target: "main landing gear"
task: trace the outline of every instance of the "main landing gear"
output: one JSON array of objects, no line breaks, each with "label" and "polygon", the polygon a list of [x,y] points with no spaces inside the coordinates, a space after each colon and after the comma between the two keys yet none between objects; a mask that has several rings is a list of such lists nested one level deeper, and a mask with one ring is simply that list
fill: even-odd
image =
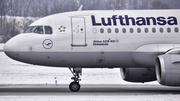
[{"label": "main landing gear", "polygon": [[81,85],[79,84],[80,80],[81,82],[80,75],[82,75],[82,68],[77,67],[75,68],[70,68],[69,66],[69,69],[73,75],[74,76],[70,79],[74,80],[74,81],[70,83],[69,88],[72,92],[78,92],[80,89]]}]

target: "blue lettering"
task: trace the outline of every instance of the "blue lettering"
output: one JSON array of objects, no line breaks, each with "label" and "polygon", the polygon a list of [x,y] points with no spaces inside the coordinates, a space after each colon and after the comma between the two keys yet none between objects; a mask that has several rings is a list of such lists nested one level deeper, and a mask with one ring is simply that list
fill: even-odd
[{"label": "blue lettering", "polygon": [[174,17],[168,17],[169,21],[168,22],[169,25],[177,25],[177,19]]},{"label": "blue lettering", "polygon": [[117,25],[116,18],[117,20],[116,16],[118,15],[113,15],[111,19],[113,20],[113,25]]},{"label": "blue lettering", "polygon": [[136,18],[136,21],[137,19],[136,24],[140,26],[145,25],[146,25],[146,23],[145,18],[141,17]]},{"label": "blue lettering", "polygon": [[111,25],[117,26],[118,22],[117,20],[119,20],[119,24],[122,26],[136,25],[140,26],[151,25],[158,25],[162,26],[167,24],[170,25],[178,25],[178,23],[177,18],[172,16],[167,18],[163,17],[156,17],[158,18],[152,17],[138,17],[136,18],[130,17],[127,15],[122,16],[112,15],[112,17],[106,17],[108,18],[102,17],[101,18],[101,22],[96,22],[95,16],[93,15],[91,15],[92,25],[95,26],[113,26]]},{"label": "blue lettering", "polygon": [[100,18],[102,19],[102,24],[105,26],[109,26],[107,25],[111,26],[111,18],[107,18],[108,20],[108,22],[106,23],[104,18]]},{"label": "blue lettering", "polygon": [[147,23],[147,25],[151,25],[150,20],[152,20],[154,26],[155,24],[156,26],[156,19],[153,17],[146,17]]},{"label": "blue lettering", "polygon": [[135,25],[135,19],[131,17],[128,17],[128,15],[125,15],[126,25],[131,25],[129,24],[131,19],[132,25]]},{"label": "blue lettering", "polygon": [[101,23],[96,23],[94,15],[91,15],[92,23],[93,26],[101,26]]},{"label": "blue lettering", "polygon": [[163,17],[158,17],[157,20],[158,21],[157,24],[160,25],[166,25],[166,21],[164,20],[167,18]]},{"label": "blue lettering", "polygon": [[124,17],[120,16],[119,15],[120,25],[126,25],[124,22]]}]

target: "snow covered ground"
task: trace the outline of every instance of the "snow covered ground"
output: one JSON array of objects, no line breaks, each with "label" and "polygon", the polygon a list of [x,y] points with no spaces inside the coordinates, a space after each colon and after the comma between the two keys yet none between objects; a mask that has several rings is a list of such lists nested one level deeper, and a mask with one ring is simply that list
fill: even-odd
[{"label": "snow covered ground", "polygon": [[179,95],[165,95],[167,96],[161,95],[137,95],[133,96],[129,95],[111,96],[63,96],[59,95],[61,96],[19,96],[21,97],[13,96],[6,96],[0,97],[1,101],[179,101],[180,97]]},{"label": "snow covered ground", "polygon": [[[57,77],[58,84],[70,84],[72,75],[68,68],[57,68],[53,67],[37,66],[32,65],[19,62],[13,60],[8,57],[3,53],[5,52],[0,52],[0,84],[53,84],[55,83],[55,79],[53,78]],[[81,78],[82,79],[81,84],[134,84],[132,83],[126,82],[121,79],[120,73],[120,69],[83,69],[83,74]],[[156,82],[152,82],[150,83],[145,83],[148,84],[159,84]],[[4,48],[3,47],[3,44],[0,44],[0,49]]]},{"label": "snow covered ground", "polygon": [[[18,62],[11,59],[4,54],[4,52],[0,52],[0,85],[13,84],[54,84],[55,82],[54,77],[57,77],[58,83],[59,84],[69,84],[71,81],[72,74],[71,73],[67,68],[56,68],[52,67],[36,66],[28,64]],[[11,95],[1,92],[0,95],[0,101],[179,101],[180,97],[179,94],[153,94],[148,95],[140,94],[135,94],[115,95],[109,93],[109,95],[96,95],[96,93],[91,93],[91,95],[76,95],[78,96],[72,95],[52,95],[54,94],[48,95],[35,95],[39,93],[37,93],[33,95],[18,95],[21,93],[17,93],[17,95]],[[133,85],[137,85],[137,84],[126,82],[121,79],[120,73],[119,69],[83,69],[83,74],[81,84],[120,84]],[[150,82],[152,83],[138,84],[139,85],[160,85],[156,82]],[[4,44],[0,44],[0,50],[2,49],[3,45]]]}]

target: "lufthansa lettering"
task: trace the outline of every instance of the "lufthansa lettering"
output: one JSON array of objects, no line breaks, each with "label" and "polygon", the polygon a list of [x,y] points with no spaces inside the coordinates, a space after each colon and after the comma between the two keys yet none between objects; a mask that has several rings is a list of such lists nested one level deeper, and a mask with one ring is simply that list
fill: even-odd
[{"label": "lufthansa lettering", "polygon": [[130,25],[137,26],[135,25],[139,26],[154,25],[158,25],[162,26],[167,25],[178,25],[177,18],[173,16],[167,17],[168,18],[161,16],[156,18],[154,17],[141,17],[133,18],[135,17],[130,17],[127,15],[121,16],[123,15],[117,16],[119,15],[112,15],[112,17],[106,17],[108,18],[101,17],[100,22],[97,22],[96,17],[93,15],[91,15],[92,23],[93,26],[117,26],[118,23],[123,26],[128,26]]}]

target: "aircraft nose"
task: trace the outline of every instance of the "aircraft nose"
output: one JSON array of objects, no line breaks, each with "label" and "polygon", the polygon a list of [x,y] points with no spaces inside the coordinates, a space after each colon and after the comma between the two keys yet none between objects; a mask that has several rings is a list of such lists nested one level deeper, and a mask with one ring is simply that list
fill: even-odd
[{"label": "aircraft nose", "polygon": [[18,60],[19,58],[19,40],[18,42],[17,37],[16,39],[15,37],[11,39],[7,42],[6,43],[4,46],[4,53],[9,57],[13,59]]}]

